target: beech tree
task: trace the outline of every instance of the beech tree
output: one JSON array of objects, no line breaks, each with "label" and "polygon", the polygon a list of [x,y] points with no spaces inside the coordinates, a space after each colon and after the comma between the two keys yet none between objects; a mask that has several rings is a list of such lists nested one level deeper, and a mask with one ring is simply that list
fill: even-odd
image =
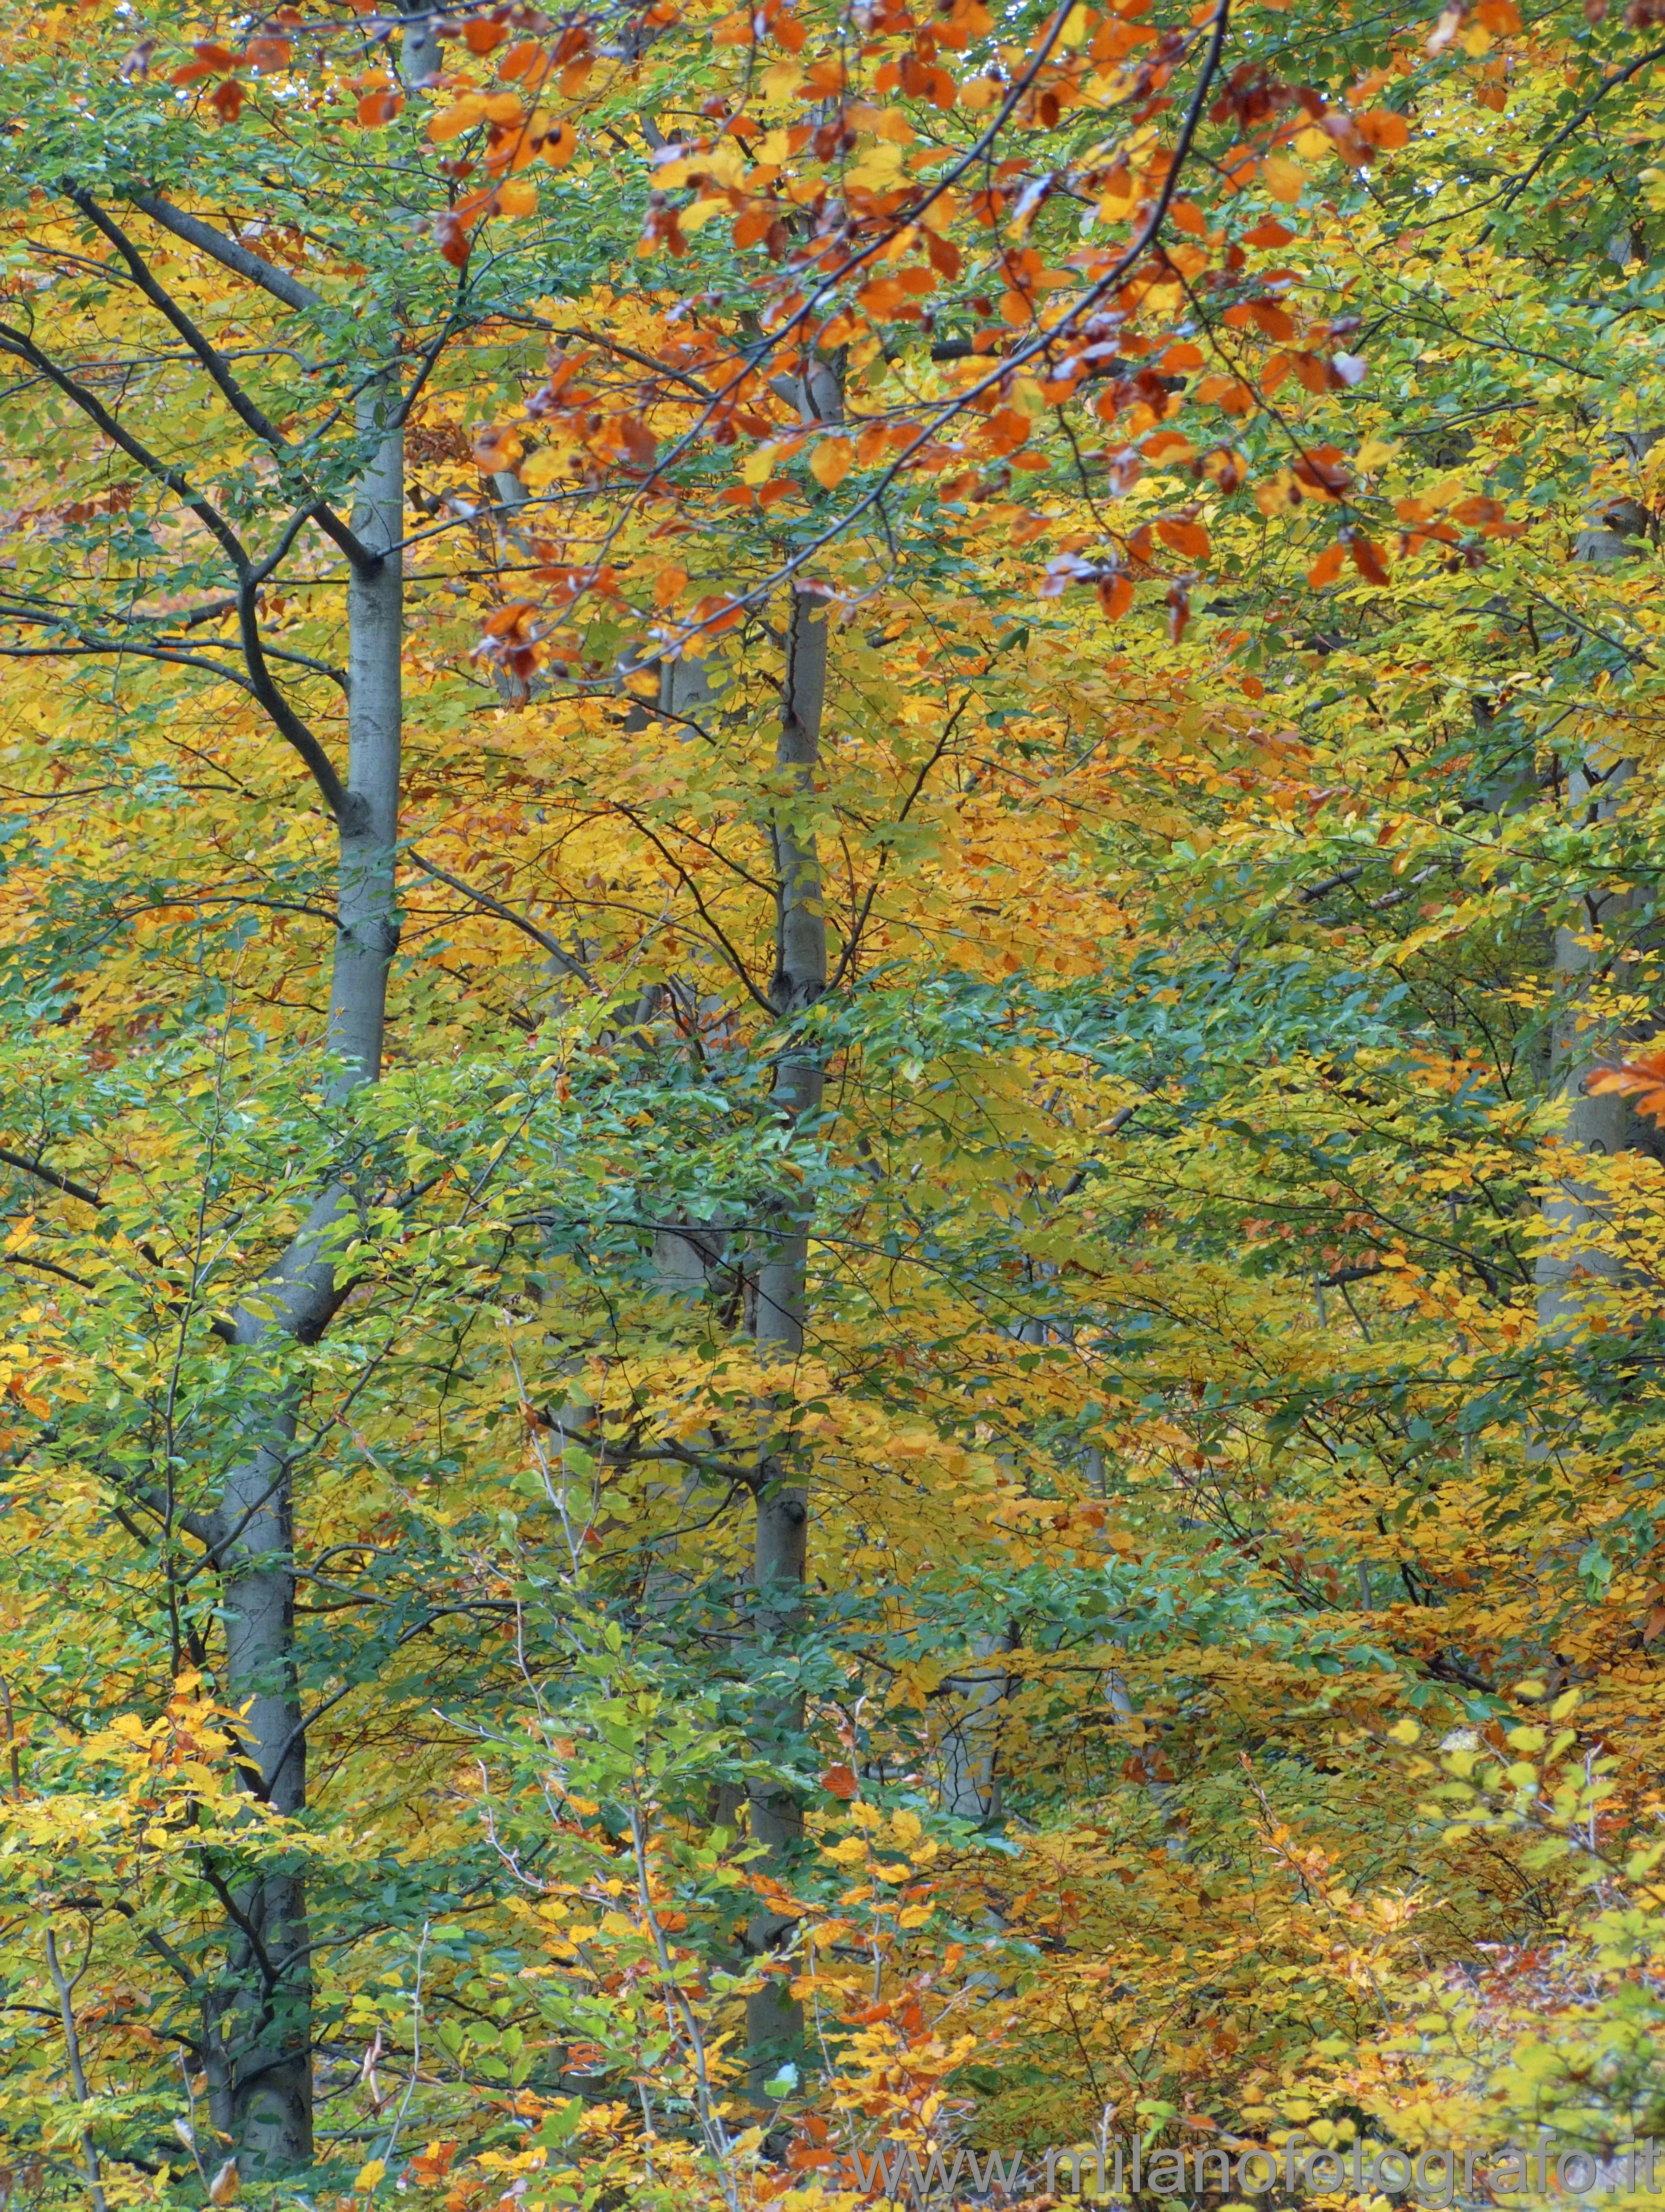
[{"label": "beech tree", "polygon": [[1654,1488],[1665,1073],[1656,1023],[1656,52],[1650,7],[1463,5],[1403,19],[1311,4],[762,7],[312,6],[164,20],[90,0],[0,18],[5,64],[4,970],[1,1978],[8,2185],[31,2201],[352,2203],[851,2206],[886,2194],[878,2146],[910,2147],[944,2206],[986,2196],[984,2160],[1105,2136],[1422,2148],[1541,2126],[1605,2151],[1657,2117],[1659,1512]]}]

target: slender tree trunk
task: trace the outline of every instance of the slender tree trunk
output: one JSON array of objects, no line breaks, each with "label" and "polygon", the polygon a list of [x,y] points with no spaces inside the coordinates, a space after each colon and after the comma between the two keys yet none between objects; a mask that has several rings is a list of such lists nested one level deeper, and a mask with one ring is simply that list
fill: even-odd
[{"label": "slender tree trunk", "polygon": [[[1583,1083],[1595,1061],[1616,1045],[1639,1041],[1636,1030],[1621,1039],[1602,1027],[1594,1002],[1600,977],[1622,984],[1623,968],[1614,955],[1616,938],[1636,894],[1621,890],[1588,893],[1579,927],[1555,929],[1553,965],[1558,1002],[1551,1042],[1550,1086],[1569,1101],[1564,1141],[1581,1152],[1609,1156],[1631,1149],[1657,1149],[1621,1095],[1588,1095]],[[1565,1340],[1576,1332],[1589,1300],[1581,1285],[1617,1281],[1622,1270],[1617,1257],[1595,1249],[1592,1232],[1599,1232],[1602,1200],[1596,1186],[1570,1177],[1544,1200],[1543,1216],[1551,1232],[1535,1263],[1540,1328],[1547,1338]],[[1607,500],[1589,515],[1574,543],[1574,561],[1607,569],[1634,556],[1652,518],[1635,499],[1620,496]],[[1581,758],[1569,773],[1567,805],[1596,826],[1614,821],[1635,763],[1614,759],[1595,769]],[[1654,433],[1626,434],[1620,441],[1639,461],[1654,441]]]},{"label": "slender tree trunk", "polygon": [[395,550],[403,533],[403,444],[397,387],[391,381],[372,385],[358,399],[360,435],[376,443],[351,517],[354,531],[371,553],[384,555],[373,572],[354,574],[349,583],[349,744],[348,812],[340,829],[338,931],[330,1009],[330,1049],[343,1064],[336,1079],[335,1097],[377,1080],[380,1073],[388,979],[399,938],[396,877],[401,771],[403,606],[402,556]]},{"label": "slender tree trunk", "polygon": [[[264,1283],[260,1305],[239,1308],[229,1334],[248,1382],[245,1433],[252,1447],[229,1474],[214,1524],[212,1552],[223,1579],[227,1703],[240,1711],[239,1748],[250,1790],[282,1814],[298,1815],[306,1806],[306,1734],[296,1663],[294,1465],[299,1398],[273,1356],[284,1340],[313,1341],[337,1303],[330,1245],[354,1205],[350,1187],[339,1182],[318,1199],[304,1229]],[[338,825],[337,927],[329,1010],[330,1097],[337,1103],[380,1074],[388,978],[399,938],[396,878],[401,747],[402,560],[397,548],[403,531],[403,441],[394,386],[378,382],[360,397],[357,427],[373,449],[351,520],[361,544],[384,559],[349,583],[349,795]],[[312,1982],[306,1901],[300,1874],[274,1869],[240,1887],[227,1905],[229,1931],[224,1975],[206,2004],[210,2110],[252,2176],[305,2164],[312,2158]]]},{"label": "slender tree trunk", "polygon": [[[1623,988],[1625,964],[1615,957],[1615,938],[1632,902],[1632,893],[1622,890],[1586,896],[1584,915],[1578,927],[1559,927],[1554,936],[1554,974],[1559,1003],[1551,1042],[1551,1089],[1569,1101],[1563,1141],[1581,1153],[1611,1157],[1626,1150],[1651,1148],[1623,1096],[1586,1093],[1583,1079],[1603,1054],[1639,1040],[1634,1031],[1621,1038],[1602,1025],[1593,1000],[1598,977]],[[1542,1213],[1552,1232],[1535,1263],[1540,1327],[1547,1336],[1564,1338],[1577,1329],[1588,1299],[1580,1285],[1619,1281],[1623,1268],[1617,1256],[1596,1249],[1604,1206],[1599,1186],[1570,1176],[1545,1198]],[[1596,823],[1612,820],[1633,764],[1621,761],[1597,784],[1581,766],[1569,779],[1571,803],[1585,805]]]},{"label": "slender tree trunk", "polygon": [[989,1825],[1000,1818],[1002,1791],[999,1763],[1001,1711],[1011,1686],[1008,1669],[995,1662],[1018,1647],[1015,1631],[1009,1627],[1002,1632],[978,1634],[972,1642],[974,1665],[961,1669],[950,1686],[958,1692],[956,1709],[941,1736],[938,1758],[942,1810],[958,1818]]},{"label": "slender tree trunk", "polygon": [[400,12],[409,19],[401,36],[400,75],[407,87],[420,85],[438,74],[444,64],[439,34],[440,15],[439,0],[400,0]]},{"label": "slender tree trunk", "polygon": [[[825,992],[828,946],[815,839],[784,812],[773,823],[778,905],[777,965],[769,996],[786,1030],[772,1084],[774,1103],[783,1120],[795,1123],[815,1117],[823,1103],[824,1076],[818,1049],[790,1025]],[[754,1568],[756,1627],[760,1645],[776,1645],[790,1636],[801,1616],[808,1554],[808,1501],[801,1467],[772,1447],[760,1463],[756,1493]],[[803,1351],[812,1206],[790,1192],[777,1200],[757,1266],[754,1335],[761,1357],[785,1364]],[[795,588],[789,623],[784,695],[777,762],[808,794],[819,759],[827,659],[827,611],[820,595]],[[764,2101],[763,2085],[802,2041],[802,2007],[777,1978],[748,2001],[748,2081],[754,2097]],[[749,1791],[750,1829],[772,1869],[783,1868],[802,1834],[802,1811],[789,1793],[759,1783]],[[802,1699],[796,1695],[773,1701],[758,1714],[759,1748],[768,1750],[802,1729]],[[789,1923],[767,1912],[755,1916],[748,1934],[754,1954],[772,1948]]]}]

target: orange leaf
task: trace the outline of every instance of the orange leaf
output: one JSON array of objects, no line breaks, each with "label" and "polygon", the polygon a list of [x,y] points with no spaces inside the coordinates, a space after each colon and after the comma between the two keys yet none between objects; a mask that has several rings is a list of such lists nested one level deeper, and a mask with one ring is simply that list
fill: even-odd
[{"label": "orange leaf", "polygon": [[773,211],[767,204],[754,204],[737,217],[733,227],[733,244],[737,250],[743,249],[766,237],[774,219]]},{"label": "orange leaf", "polygon": [[819,441],[811,454],[809,461],[810,472],[824,489],[834,490],[849,473],[855,462],[854,451],[848,439],[836,438]]},{"label": "orange leaf", "polygon": [[1356,534],[1349,542],[1349,550],[1355,566],[1368,582],[1378,586],[1386,586],[1390,580],[1386,568],[1377,548],[1370,539]]},{"label": "orange leaf", "polygon": [[403,94],[390,89],[384,88],[364,94],[359,101],[357,113],[360,124],[368,127],[376,127],[389,122],[399,114],[404,105]]},{"label": "orange leaf", "polygon": [[1206,529],[1197,522],[1184,520],[1162,520],[1156,524],[1157,535],[1174,550],[1199,560],[1206,560],[1210,551],[1210,542]]},{"label": "orange leaf", "polygon": [[1620,1062],[1616,1066],[1598,1069],[1585,1079],[1584,1090],[1592,1094],[1613,1092],[1632,1096],[1638,1111],[1655,1121],[1665,1121],[1665,1052],[1659,1052]]},{"label": "orange leaf", "polygon": [[840,1800],[853,1801],[858,1794],[858,1782],[853,1771],[848,1765],[840,1763],[830,1766],[820,1778],[821,1787]]},{"label": "orange leaf", "polygon": [[1346,549],[1339,543],[1326,549],[1308,571],[1306,580],[1313,588],[1323,588],[1334,582],[1340,574],[1344,564]]},{"label": "orange leaf", "polygon": [[1289,341],[1295,337],[1295,325],[1287,312],[1270,302],[1257,301],[1249,304],[1249,315],[1255,325],[1264,334],[1281,342]]},{"label": "orange leaf", "polygon": [[472,95],[429,118],[426,133],[432,143],[440,143],[451,140],[481,120],[485,112],[485,101],[478,95]]},{"label": "orange leaf", "polygon": [[1134,586],[1128,576],[1119,574],[1111,578],[1101,580],[1097,589],[1101,607],[1107,618],[1112,621],[1117,620],[1130,610],[1135,599]]},{"label": "orange leaf", "polygon": [[[1404,118],[1395,111],[1384,109],[1367,112],[1354,118],[1360,136],[1374,148],[1391,150],[1408,143],[1409,128]],[[1481,0],[1481,7],[1478,11],[1484,21],[1486,8],[1492,6],[1507,9],[1508,13],[1514,16],[1516,11],[1507,0]],[[1516,15],[1515,23],[1517,28],[1519,18]]]},{"label": "orange leaf", "polygon": [[499,78],[513,81],[530,80],[536,83],[549,72],[552,66],[538,41],[527,40],[518,42],[503,58],[498,66]]},{"label": "orange leaf", "polygon": [[486,619],[482,627],[487,636],[501,636],[512,634],[521,629],[538,611],[530,602],[514,601],[493,611]]},{"label": "orange leaf", "polygon": [[886,276],[876,278],[863,286],[857,295],[859,304],[869,313],[877,315],[892,315],[905,301],[906,296],[899,282],[894,276]]},{"label": "orange leaf", "polygon": [[464,41],[470,52],[477,55],[485,55],[503,42],[508,34],[502,22],[483,18],[474,18],[464,24],[463,33]]},{"label": "orange leaf", "polygon": [[560,168],[566,165],[576,153],[578,142],[575,130],[570,122],[562,122],[554,133],[544,137],[540,149],[541,158],[554,168]]}]

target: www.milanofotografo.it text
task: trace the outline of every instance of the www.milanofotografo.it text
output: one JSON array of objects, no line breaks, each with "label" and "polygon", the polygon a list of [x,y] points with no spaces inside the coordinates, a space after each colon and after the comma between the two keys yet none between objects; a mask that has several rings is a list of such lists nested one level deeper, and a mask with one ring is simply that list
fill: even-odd
[{"label": "www.milanofotografo.it text", "polygon": [[1145,2194],[1173,2200],[1208,2197],[1277,2202],[1337,2192],[1408,2199],[1432,2212],[1503,2196],[1588,2197],[1611,2192],[1665,2194],[1665,2140],[1645,2139],[1597,2151],[1544,2137],[1531,2147],[1404,2150],[1359,2141],[1342,2149],[1291,2140],[1276,2148],[1215,2146],[1147,2149],[1141,2142],[1112,2140],[1101,2148],[1052,2148],[1040,2154],[930,2148],[882,2144],[870,2153],[851,2154],[857,2186],[897,2202],[925,2206],[966,2185],[977,2195],[1010,2198],[1036,2191],[1115,2203]]}]

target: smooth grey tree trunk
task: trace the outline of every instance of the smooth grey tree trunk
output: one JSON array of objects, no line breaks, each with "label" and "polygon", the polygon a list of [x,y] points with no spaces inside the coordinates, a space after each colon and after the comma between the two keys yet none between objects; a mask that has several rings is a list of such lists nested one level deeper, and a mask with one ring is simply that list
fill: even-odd
[{"label": "smooth grey tree trunk", "polygon": [[[782,1120],[796,1124],[815,1118],[822,1107],[824,1073],[818,1048],[791,1026],[825,992],[829,968],[821,878],[814,837],[783,811],[772,824],[777,888],[777,962],[769,996],[786,1034],[775,1068],[772,1100]],[[808,1558],[808,1499],[801,1467],[772,1445],[761,1458],[756,1489],[754,1567],[756,1633],[760,1645],[776,1645],[790,1636],[801,1617]],[[788,1190],[774,1200],[757,1261],[754,1338],[765,1361],[794,1362],[803,1351],[812,1203]],[[826,602],[818,593],[794,587],[788,629],[785,678],[777,762],[807,796],[819,761],[826,678],[828,635]],[[803,2008],[778,1978],[748,2000],[748,2080],[754,2099],[767,2103],[763,2086],[802,2042]],[[755,1783],[749,1792],[750,1828],[771,1869],[784,1868],[803,1832],[802,1809],[787,1791]],[[760,1748],[768,1748],[803,1726],[801,1695],[771,1702],[758,1716]],[[773,1948],[790,1923],[766,1911],[754,1917],[748,1933],[754,1955]]]},{"label": "smooth grey tree trunk", "polygon": [[1002,1811],[1002,1789],[999,1762],[1001,1713],[1011,1687],[1008,1668],[994,1662],[1017,1648],[1016,1632],[1009,1627],[1005,1632],[980,1633],[972,1641],[972,1654],[977,1664],[961,1669],[946,1687],[957,1693],[955,1706],[940,1739],[938,1751],[939,1784],[943,1810],[951,1815],[983,1825],[998,1820]]},{"label": "smooth grey tree trunk", "polygon": [[[306,1735],[296,1668],[294,1466],[299,1396],[274,1356],[284,1340],[310,1342],[321,1334],[338,1303],[331,1247],[355,1206],[345,1180],[326,1191],[254,1300],[239,1307],[228,1334],[246,1382],[245,1432],[253,1448],[231,1471],[210,1527],[210,1550],[222,1577],[227,1703],[241,1711],[239,1748],[250,1789],[282,1814],[298,1815],[306,1806]],[[351,520],[359,539],[380,562],[349,582],[349,756],[347,804],[338,824],[337,918],[326,1038],[332,1062],[327,1093],[336,1103],[380,1075],[389,975],[399,939],[396,873],[401,768],[402,556],[397,550],[403,532],[403,444],[396,386],[376,383],[358,401],[358,431],[372,451]],[[299,1874],[271,1871],[242,1887],[228,1905],[229,1935],[224,1973],[205,2004],[211,2114],[252,2178],[308,2163],[312,2157],[312,1981],[305,1890]]]},{"label": "smooth grey tree trunk", "polygon": [[439,34],[439,0],[401,0],[400,12],[409,19],[401,35],[400,76],[407,88],[421,85],[439,73],[444,63]]}]

